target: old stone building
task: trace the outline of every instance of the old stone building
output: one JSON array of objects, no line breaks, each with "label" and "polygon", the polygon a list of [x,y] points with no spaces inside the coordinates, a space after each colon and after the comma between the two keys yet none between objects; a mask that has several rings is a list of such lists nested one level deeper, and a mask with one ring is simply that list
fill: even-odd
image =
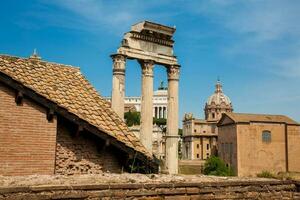
[{"label": "old stone building", "polygon": [[213,154],[217,154],[217,148],[218,130],[216,125],[218,121],[221,117],[222,113],[227,112],[232,112],[233,108],[230,99],[223,93],[222,86],[221,82],[218,80],[216,84],[216,88],[214,93],[208,99],[205,105],[204,111],[205,113],[205,119],[198,119],[193,117],[193,114],[185,114],[183,121],[183,134],[182,155],[182,159],[197,160],[205,160]]},{"label": "old stone building", "polygon": [[255,176],[263,171],[268,171],[273,173],[284,172],[300,172],[300,161],[299,157],[300,153],[300,124],[285,116],[279,115],[244,114],[238,113],[224,113],[218,124],[218,137],[219,155],[228,165],[232,167],[238,176]]},{"label": "old stone building", "polygon": [[4,55],[0,55],[0,175],[61,174],[74,174],[112,172],[119,172],[128,170],[134,158],[136,165],[143,164],[148,170],[157,171],[157,165],[151,153],[147,151],[140,141],[128,128],[121,118],[111,109],[109,104],[103,99],[81,73],[79,68],[44,61],[35,54],[29,58],[23,58]]}]

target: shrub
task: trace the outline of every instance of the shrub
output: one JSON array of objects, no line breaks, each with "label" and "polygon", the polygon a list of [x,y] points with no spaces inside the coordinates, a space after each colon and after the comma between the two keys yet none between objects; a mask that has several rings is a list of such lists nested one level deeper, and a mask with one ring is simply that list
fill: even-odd
[{"label": "shrub", "polygon": [[232,176],[234,175],[233,170],[229,167],[227,167],[225,163],[219,157],[213,156],[212,156],[205,162],[204,169],[204,174],[207,175],[224,176]]},{"label": "shrub", "polygon": [[257,174],[257,177],[264,178],[276,178],[276,176],[270,172],[268,171],[262,171],[261,173]]},{"label": "shrub", "polygon": [[130,112],[126,112],[124,115],[124,118],[127,125],[128,126],[139,125],[140,123],[140,113],[138,112],[134,112],[128,111]]}]

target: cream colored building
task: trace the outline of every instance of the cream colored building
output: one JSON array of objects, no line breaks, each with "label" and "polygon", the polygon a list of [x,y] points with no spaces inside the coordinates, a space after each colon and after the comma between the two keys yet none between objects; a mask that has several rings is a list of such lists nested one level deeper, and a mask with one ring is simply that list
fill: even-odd
[{"label": "cream colored building", "polygon": [[[160,127],[156,125],[153,125],[152,145],[152,153],[159,159],[165,159],[165,140],[164,136],[165,134],[163,131],[163,127]],[[130,127],[129,128],[139,139],[140,135],[140,126],[138,125]]]},{"label": "cream colored building", "polygon": [[[167,119],[168,92],[167,87],[164,87],[163,81],[162,83],[161,81],[160,87],[156,90],[153,93],[153,117],[158,118],[162,118]],[[160,159],[164,159],[165,157],[165,139],[163,136],[163,132],[162,128],[166,128],[164,127],[160,127],[155,124],[153,125],[152,144],[152,152],[156,157]],[[141,97],[138,96],[134,97],[130,96],[132,97],[125,97],[124,101],[125,111],[135,111],[140,112],[141,110]],[[131,130],[139,139],[140,135],[140,125],[136,125],[128,128]],[[111,102],[111,97],[105,97],[105,100]]]},{"label": "cream colored building", "polygon": [[228,165],[232,167],[238,176],[255,176],[263,171],[268,171],[273,173],[284,172],[300,172],[300,124],[285,116],[279,115],[239,114],[241,113],[225,113],[222,117],[218,124],[218,137],[219,155]]},{"label": "cream colored building", "polygon": [[[159,88],[153,92],[153,117],[158,118],[162,118],[166,119],[167,117],[168,96],[168,91],[166,87],[165,88],[162,81],[161,84]],[[139,96],[128,96],[124,98],[124,102],[125,109],[124,107],[125,112],[132,111],[142,112],[141,111],[141,97]],[[111,102],[111,97],[105,97],[105,100]]]},{"label": "cream colored building", "polygon": [[218,128],[217,130],[216,124],[221,117],[222,113],[227,112],[232,112],[233,110],[231,102],[229,98],[224,94],[222,89],[222,85],[218,79],[215,91],[208,99],[205,105],[204,112],[205,110],[205,119],[197,119],[193,117],[193,114],[185,114],[183,122],[183,129],[182,152],[182,159],[197,160],[205,160],[211,156],[212,154],[216,154],[217,152]]}]

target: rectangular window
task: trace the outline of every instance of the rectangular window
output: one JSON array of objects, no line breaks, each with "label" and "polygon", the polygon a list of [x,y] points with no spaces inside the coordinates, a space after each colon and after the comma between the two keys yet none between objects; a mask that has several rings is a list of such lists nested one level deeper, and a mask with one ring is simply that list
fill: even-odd
[{"label": "rectangular window", "polygon": [[199,149],[199,144],[197,144],[197,149]]},{"label": "rectangular window", "polygon": [[212,125],[212,133],[215,133],[216,126],[214,125]]},{"label": "rectangular window", "polygon": [[266,130],[262,132],[262,141],[266,143],[272,142],[271,141],[271,132],[270,131],[266,131]]},{"label": "rectangular window", "polygon": [[199,158],[199,154],[197,154],[197,158]]},{"label": "rectangular window", "polygon": [[207,144],[207,150],[209,150],[209,146],[211,145]]}]

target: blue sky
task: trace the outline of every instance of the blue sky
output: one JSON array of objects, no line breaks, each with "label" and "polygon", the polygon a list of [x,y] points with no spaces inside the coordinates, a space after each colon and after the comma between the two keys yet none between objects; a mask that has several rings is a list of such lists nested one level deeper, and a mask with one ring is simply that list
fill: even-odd
[{"label": "blue sky", "polygon": [[[109,96],[111,92],[112,61],[109,56],[115,52],[119,45],[124,33],[130,30],[130,25],[143,20],[150,20],[172,26],[176,26],[175,41],[175,52],[181,65],[180,96],[180,120],[185,112],[192,112],[197,117],[203,117],[203,110],[206,99],[214,92],[214,85],[219,75],[223,85],[224,91],[232,100],[235,112],[281,114],[287,115],[300,122],[300,11],[300,0],[210,0],[194,1],[174,0],[134,1],[114,0],[110,1],[100,0],[3,0],[0,6],[0,54],[7,54],[28,57],[35,47],[44,60],[77,66],[81,68],[82,72],[103,96]],[[130,96],[140,95],[141,70],[136,61],[129,61],[127,65],[126,78],[126,94]],[[155,68],[155,89],[161,80],[166,81],[166,73],[164,67],[159,66]]]}]

